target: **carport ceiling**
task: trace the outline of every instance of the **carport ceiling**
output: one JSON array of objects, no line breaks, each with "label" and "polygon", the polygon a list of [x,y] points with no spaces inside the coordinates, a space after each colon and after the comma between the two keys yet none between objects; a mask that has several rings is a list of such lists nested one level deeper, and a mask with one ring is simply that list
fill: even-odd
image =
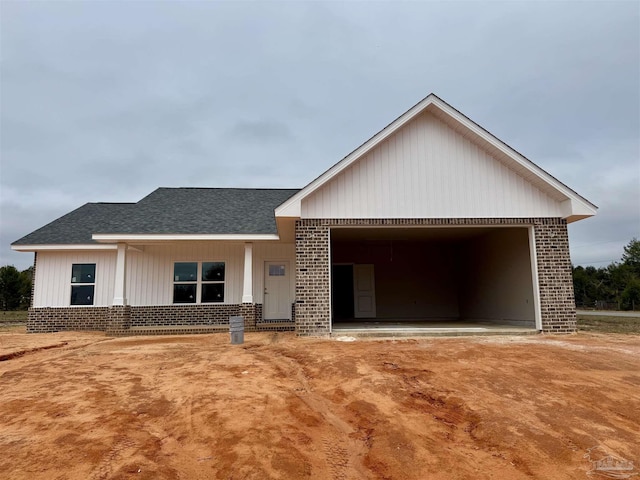
[{"label": "carport ceiling", "polygon": [[391,240],[422,241],[442,241],[463,240],[482,236],[498,228],[506,228],[503,227],[403,227],[353,227],[347,228],[335,227],[331,229],[331,240],[336,241],[387,241]]}]

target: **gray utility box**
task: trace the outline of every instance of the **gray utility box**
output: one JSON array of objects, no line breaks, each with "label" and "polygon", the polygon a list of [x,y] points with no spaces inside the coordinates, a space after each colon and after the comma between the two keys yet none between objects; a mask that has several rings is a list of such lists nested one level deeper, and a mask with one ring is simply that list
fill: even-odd
[{"label": "gray utility box", "polygon": [[230,316],[229,320],[231,344],[244,344],[244,316]]}]

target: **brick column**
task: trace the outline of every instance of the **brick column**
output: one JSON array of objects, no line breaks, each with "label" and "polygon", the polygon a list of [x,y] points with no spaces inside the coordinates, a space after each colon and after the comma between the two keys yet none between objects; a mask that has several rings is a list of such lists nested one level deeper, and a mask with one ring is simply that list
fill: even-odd
[{"label": "brick column", "polygon": [[255,331],[256,327],[256,315],[255,308],[254,304],[250,303],[241,303],[239,311],[240,315],[243,316],[245,329],[247,331]]},{"label": "brick column", "polygon": [[295,328],[298,336],[328,336],[330,332],[331,315],[330,306],[330,289],[329,228],[328,223],[321,220],[304,219],[296,221],[296,287]]},{"label": "brick column", "polygon": [[547,219],[536,219],[534,223],[535,243],[538,268],[538,274],[542,327],[543,332],[554,333],[571,333],[577,331],[575,301],[566,220],[559,218],[551,218]]},{"label": "brick column", "polygon": [[109,309],[106,332],[107,335],[122,335],[130,328],[131,318],[131,306],[127,305],[115,305],[108,308]]}]

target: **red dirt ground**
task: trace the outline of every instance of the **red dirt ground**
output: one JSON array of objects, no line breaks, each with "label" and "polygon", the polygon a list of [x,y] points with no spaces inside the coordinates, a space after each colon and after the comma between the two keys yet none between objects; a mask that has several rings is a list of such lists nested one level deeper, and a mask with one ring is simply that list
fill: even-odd
[{"label": "red dirt ground", "polygon": [[299,339],[290,334],[247,334],[244,345],[229,345],[228,335],[164,337],[108,338],[103,335],[73,332],[41,335],[0,334],[0,477],[4,479],[355,479],[556,479],[605,478],[606,468],[593,462],[609,454],[624,462],[628,474],[640,473],[640,336],[582,334],[565,336],[471,337],[345,342]]}]

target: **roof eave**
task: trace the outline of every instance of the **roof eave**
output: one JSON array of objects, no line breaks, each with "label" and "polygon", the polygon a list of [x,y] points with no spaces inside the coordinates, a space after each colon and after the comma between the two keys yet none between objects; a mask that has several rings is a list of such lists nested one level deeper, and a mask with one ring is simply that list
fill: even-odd
[{"label": "roof eave", "polygon": [[551,175],[454,108],[432,93],[426,97],[341,160],[275,209],[275,217],[301,217],[301,201],[333,178],[417,116],[432,106],[439,109],[483,141],[497,149],[539,179],[566,199],[583,205],[592,212],[589,216],[596,214],[597,207],[586,199]]},{"label": "roof eave", "polygon": [[108,244],[14,244],[10,246],[13,251],[26,252],[51,251],[80,250],[112,250],[116,248],[116,245]]},{"label": "roof eave", "polygon": [[280,239],[278,234],[93,234],[92,239],[101,244],[108,244],[133,242],[133,243],[156,242],[189,241],[276,241]]},{"label": "roof eave", "polygon": [[579,198],[569,198],[563,202],[562,201],[561,207],[563,211],[563,218],[566,219],[567,223],[572,223],[576,221],[591,217],[596,215],[598,208],[589,202],[581,201],[581,197]]},{"label": "roof eave", "polygon": [[[276,217],[283,216],[285,217],[300,216],[300,204],[302,200],[345,169],[372,149],[394,133],[420,113],[438,97],[431,93],[395,120],[381,130],[372,137],[327,170],[275,209],[275,213]],[[297,208],[292,204],[298,204]]]}]

